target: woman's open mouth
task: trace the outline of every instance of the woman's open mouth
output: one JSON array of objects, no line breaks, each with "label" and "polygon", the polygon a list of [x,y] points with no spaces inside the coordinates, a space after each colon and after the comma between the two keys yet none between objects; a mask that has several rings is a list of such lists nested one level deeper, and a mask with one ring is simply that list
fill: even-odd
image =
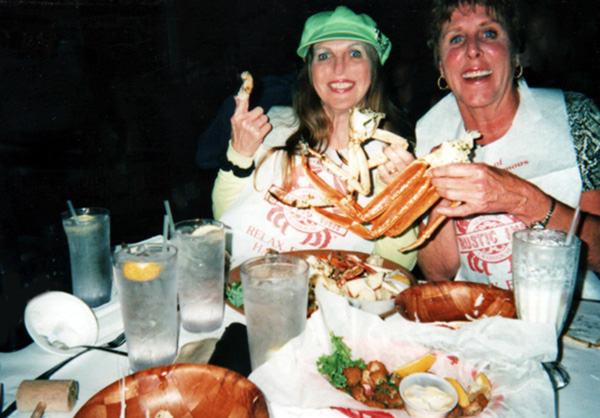
[{"label": "woman's open mouth", "polygon": [[351,89],[354,85],[354,82],[345,81],[343,82],[334,82],[329,84],[329,87],[333,90],[342,91]]},{"label": "woman's open mouth", "polygon": [[466,80],[477,80],[485,78],[492,74],[492,70],[477,70],[475,71],[469,71],[462,74],[462,77]]}]

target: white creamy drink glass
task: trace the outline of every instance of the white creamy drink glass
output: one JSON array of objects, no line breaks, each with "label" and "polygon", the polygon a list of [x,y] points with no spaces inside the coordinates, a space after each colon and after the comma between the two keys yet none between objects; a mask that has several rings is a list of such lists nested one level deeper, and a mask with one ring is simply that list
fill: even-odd
[{"label": "white creamy drink glass", "polygon": [[179,329],[177,302],[176,269],[177,249],[172,245],[140,244],[121,249],[114,254],[114,262],[123,320],[127,343],[130,367],[134,372],[155,366],[171,364],[177,356]]},{"label": "white creamy drink glass", "polygon": [[244,310],[247,324],[248,340],[252,367],[253,371],[268,360],[273,354],[290,340],[302,333],[306,325],[308,300],[308,264],[303,258],[291,255],[277,254],[253,258],[242,264],[240,270],[244,300]]},{"label": "white creamy drink glass", "polygon": [[182,327],[189,332],[207,332],[219,328],[223,322],[224,310],[225,245],[225,226],[216,220],[200,219],[179,222],[175,224],[174,243],[178,249],[177,275]]},{"label": "white creamy drink glass", "polygon": [[566,244],[567,234],[562,231],[547,229],[526,229],[517,231],[513,235],[512,259],[513,265],[513,282],[518,315],[520,319],[531,322],[548,323],[554,325],[558,336],[560,335],[571,305],[577,275],[581,241],[574,235],[570,244]]},{"label": "white creamy drink glass", "polygon": [[61,213],[63,226],[67,237],[69,248],[73,294],[81,299],[91,307],[96,307],[110,301],[112,288],[113,276],[110,245],[110,223],[109,210],[102,208],[79,208],[74,210],[75,216],[69,210]]}]

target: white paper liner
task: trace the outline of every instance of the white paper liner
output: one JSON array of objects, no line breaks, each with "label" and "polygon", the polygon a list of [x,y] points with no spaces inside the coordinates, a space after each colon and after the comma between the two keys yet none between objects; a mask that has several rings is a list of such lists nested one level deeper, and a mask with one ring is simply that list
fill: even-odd
[{"label": "white paper liner", "polygon": [[[312,416],[328,415],[332,407],[375,412],[334,387],[318,372],[316,364],[318,358],[331,352],[329,331],[344,338],[344,342],[351,348],[353,358],[361,357],[366,361],[381,360],[391,371],[431,351],[439,356],[431,370],[444,377],[454,377],[467,388],[477,373],[483,371],[492,383],[492,400],[480,417],[547,417],[556,415],[554,390],[540,362],[555,360],[557,353],[557,342],[553,327],[498,317],[490,318],[464,324],[460,329],[455,330],[431,324],[421,324],[407,321],[397,314],[384,321],[377,316],[351,307],[344,298],[318,286],[316,293],[320,308],[308,321],[305,332],[288,343],[267,362],[250,375],[250,379],[263,391],[272,409],[284,412],[286,416],[306,416],[306,410],[312,410]],[[379,410],[377,417],[408,417],[406,411]],[[345,411],[345,415],[352,416],[351,411]]]}]

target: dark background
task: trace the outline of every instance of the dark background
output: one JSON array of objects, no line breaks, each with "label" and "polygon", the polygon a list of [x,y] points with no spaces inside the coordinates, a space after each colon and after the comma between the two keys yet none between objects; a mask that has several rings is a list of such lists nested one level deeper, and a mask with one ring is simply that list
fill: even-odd
[{"label": "dark background", "polygon": [[[392,97],[414,123],[440,95],[435,84],[437,77],[429,50],[425,47],[428,0],[335,1],[309,0],[164,0],[160,1],[94,0],[0,0],[0,292],[2,305],[21,306],[29,297],[48,289],[70,289],[67,244],[59,217],[69,199],[77,206],[100,206],[110,209],[112,244],[137,241],[162,233],[163,200],[169,199],[175,220],[212,216],[210,195],[216,169],[200,169],[194,162],[199,137],[217,113],[225,98],[238,90],[240,72],[250,70],[256,78],[266,75],[283,75],[295,71],[301,62],[295,53],[304,22],[311,14],[343,4],[373,17],[393,44],[390,62],[386,65]],[[600,45],[596,0],[562,1],[527,1],[525,76],[531,86],[548,86],[580,91],[596,99],[600,98],[598,78],[600,67]]]}]

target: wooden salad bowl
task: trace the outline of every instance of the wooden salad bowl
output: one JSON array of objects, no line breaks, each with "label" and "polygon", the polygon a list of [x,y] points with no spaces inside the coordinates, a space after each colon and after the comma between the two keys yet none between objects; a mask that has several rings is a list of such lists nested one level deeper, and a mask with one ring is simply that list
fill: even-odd
[{"label": "wooden salad bowl", "polygon": [[[140,371],[117,381],[106,387],[91,398],[76,414],[74,418],[120,418],[121,412],[122,395],[124,392],[125,404],[125,417],[130,418],[155,418],[161,412],[168,411],[174,418],[211,417],[228,417],[243,418],[248,417],[269,418],[265,397],[256,385],[238,373],[216,366],[196,364],[175,364],[166,366],[161,366]],[[126,384],[123,392],[123,379]]]},{"label": "wooden salad bowl", "polygon": [[419,322],[443,322],[466,321],[493,316],[500,316],[510,318],[516,318],[516,310],[513,292],[485,284],[466,282],[437,282],[422,284],[408,288],[397,295],[395,303],[396,310],[406,319]]}]

